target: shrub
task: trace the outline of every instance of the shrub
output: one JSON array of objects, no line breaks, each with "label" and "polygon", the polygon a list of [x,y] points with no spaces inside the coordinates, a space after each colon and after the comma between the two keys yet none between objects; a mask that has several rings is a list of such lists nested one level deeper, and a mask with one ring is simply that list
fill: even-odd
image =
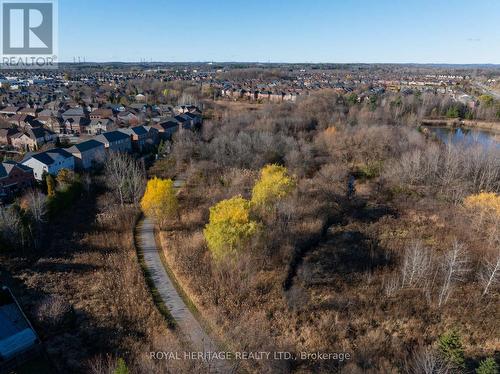
[{"label": "shrub", "polygon": [[464,357],[464,353],[463,349],[460,335],[457,330],[451,330],[439,337],[438,344],[439,350],[447,362],[455,366],[460,368],[464,367],[465,362]]},{"label": "shrub", "polygon": [[268,209],[274,205],[277,201],[290,193],[295,188],[295,181],[288,175],[288,171],[285,167],[273,164],[265,166],[261,171],[260,178],[255,185],[252,191],[252,198],[251,203],[256,206]]},{"label": "shrub", "polygon": [[476,370],[476,374],[498,374],[499,372],[499,366],[495,361],[494,359],[490,357],[482,361],[481,361],[479,366]]},{"label": "shrub", "polygon": [[358,171],[360,175],[360,177],[367,179],[371,179],[379,176],[381,173],[383,167],[383,163],[380,161],[370,161],[365,164],[363,164],[360,166]]},{"label": "shrub", "polygon": [[66,317],[71,311],[71,307],[67,300],[63,297],[59,295],[51,295],[53,296],[48,296],[43,299],[36,310],[36,315],[38,320],[46,324],[51,327],[56,327],[62,323]]},{"label": "shrub", "polygon": [[77,178],[75,173],[71,170],[63,168],[58,173],[56,179],[61,188],[62,187],[63,187],[71,184],[74,183]]},{"label": "shrub", "polygon": [[67,185],[63,185],[60,189],[55,191],[54,195],[50,196],[47,201],[49,213],[52,218],[58,213],[67,208],[71,206],[74,201],[81,195],[83,188],[81,183],[78,179]]},{"label": "shrub", "polygon": [[210,214],[209,223],[205,226],[204,235],[208,246],[213,255],[216,259],[220,259],[231,253],[236,251],[249,239],[258,231],[258,224],[250,219],[250,202],[239,195],[230,199],[221,201],[214,206],[210,208]]}]

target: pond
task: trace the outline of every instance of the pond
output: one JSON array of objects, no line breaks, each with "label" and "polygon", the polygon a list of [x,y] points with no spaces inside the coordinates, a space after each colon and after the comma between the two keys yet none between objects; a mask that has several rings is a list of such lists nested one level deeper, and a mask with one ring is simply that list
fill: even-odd
[{"label": "pond", "polygon": [[446,144],[453,144],[472,145],[479,144],[488,147],[494,146],[492,147],[500,148],[500,134],[481,129],[463,128],[440,127],[428,126],[424,127]]}]

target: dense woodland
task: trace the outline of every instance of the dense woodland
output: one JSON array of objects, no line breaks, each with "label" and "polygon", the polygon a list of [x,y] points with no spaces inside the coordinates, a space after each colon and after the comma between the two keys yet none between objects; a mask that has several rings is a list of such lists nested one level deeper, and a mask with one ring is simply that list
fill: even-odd
[{"label": "dense woodland", "polygon": [[[330,372],[340,368],[345,372],[424,372],[423,366],[432,365],[435,372],[473,371],[483,359],[498,355],[498,302],[499,227],[500,155],[498,149],[484,149],[479,146],[445,145],[417,129],[413,121],[419,109],[417,103],[405,102],[398,114],[393,106],[371,110],[369,103],[351,104],[332,92],[321,92],[292,105],[215,104],[212,109],[214,119],[205,125],[202,134],[184,134],[173,141],[171,153],[149,170],[154,176],[187,180],[179,195],[181,217],[163,231],[164,254],[202,312],[234,349],[350,352],[353,358],[348,362],[329,361],[255,362],[257,372]],[[249,202],[248,223],[259,227],[247,238],[221,258],[220,251],[211,248],[207,224],[220,201],[230,201],[222,209],[244,209],[245,204],[234,200],[240,197]],[[294,190],[279,197],[265,210],[252,206],[261,168],[270,164],[283,165],[294,182]],[[451,337],[460,340],[461,347],[458,362],[443,354],[442,344]],[[354,177],[355,193],[349,182]]]}]

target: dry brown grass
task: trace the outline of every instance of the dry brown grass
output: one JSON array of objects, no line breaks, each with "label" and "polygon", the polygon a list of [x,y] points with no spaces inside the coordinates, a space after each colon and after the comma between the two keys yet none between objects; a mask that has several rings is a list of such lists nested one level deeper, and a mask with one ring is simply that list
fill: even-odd
[{"label": "dry brown grass", "polygon": [[[168,329],[163,318],[155,307],[138,263],[134,246],[132,231],[138,211],[132,207],[121,208],[109,205],[110,197],[104,194],[97,199],[96,211],[100,213],[98,221],[94,221],[89,200],[79,202],[73,209],[81,213],[74,225],[70,212],[65,212],[53,227],[61,233],[30,267],[19,258],[8,258],[9,266],[14,277],[13,287],[43,340],[50,358],[61,372],[85,373],[98,366],[104,374],[109,368],[107,361],[114,363],[117,357],[124,357],[132,373],[181,373],[204,372],[195,362],[183,361],[157,361],[149,359],[149,351],[184,351],[183,347],[174,331]],[[46,319],[55,317],[59,319],[58,324]],[[110,360],[102,359],[111,356]]]}]

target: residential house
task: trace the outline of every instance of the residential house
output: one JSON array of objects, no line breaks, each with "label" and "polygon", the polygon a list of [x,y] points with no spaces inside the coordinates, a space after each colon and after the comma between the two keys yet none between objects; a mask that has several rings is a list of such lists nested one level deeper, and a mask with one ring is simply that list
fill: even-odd
[{"label": "residential house", "polygon": [[51,131],[42,127],[35,127],[37,128],[28,129],[22,132],[20,132],[11,136],[11,143],[15,148],[32,151],[37,149],[44,144],[56,141],[57,136]]},{"label": "residential house", "polygon": [[190,112],[193,113],[197,113],[201,114],[201,112],[198,107],[197,107],[193,105],[179,105],[175,107],[174,108],[173,110],[175,114],[182,114]]},{"label": "residential house", "polygon": [[14,115],[19,111],[20,107],[14,106],[8,106],[0,110],[0,114],[8,116]]},{"label": "residential house", "polygon": [[74,107],[69,109],[62,113],[62,118],[64,122],[64,126],[65,132],[72,133],[78,133],[76,134],[86,133],[86,127],[90,121],[84,108],[80,107]]},{"label": "residential house", "polygon": [[202,117],[201,115],[189,112],[186,113],[182,115],[182,116],[187,119],[188,119],[191,125],[191,127],[197,127],[201,125],[202,123]]},{"label": "residential house", "polygon": [[60,148],[55,148],[44,152],[28,154],[22,162],[22,164],[33,169],[34,176],[36,180],[43,180],[43,174],[46,173],[56,176],[61,169],[75,170],[75,159],[71,153],[64,149]]},{"label": "residential house", "polygon": [[104,132],[110,131],[114,129],[116,127],[114,121],[108,118],[104,119],[91,119],[90,123],[89,124],[86,128],[86,130],[87,134],[94,135],[98,135]]},{"label": "residential house", "polygon": [[102,143],[107,151],[122,152],[132,152],[131,138],[130,136],[120,131],[112,131],[110,132],[106,132],[96,136],[94,139],[99,142]]},{"label": "residential house", "polygon": [[14,126],[25,127],[26,124],[35,119],[35,117],[30,115],[18,113],[14,115],[7,119],[7,122]]},{"label": "residential house", "polygon": [[57,112],[50,110],[45,110],[41,112],[40,112],[37,119],[39,122],[43,124],[54,132],[57,133],[62,133],[64,130],[64,126],[62,118]]},{"label": "residential house", "polygon": [[5,145],[12,145],[11,141],[11,137],[20,132],[15,128],[11,128],[0,128],[0,144]]},{"label": "residential house", "polygon": [[186,114],[181,114],[183,115],[178,115],[174,117],[175,119],[179,124],[182,130],[183,129],[192,129],[193,127],[193,120],[189,117],[186,116]]},{"label": "residential house", "polygon": [[167,140],[171,139],[174,133],[178,131],[180,127],[180,123],[173,117],[170,117],[170,118],[158,124],[155,124],[151,126],[151,127],[156,129],[158,132],[161,139]]},{"label": "residential house", "polygon": [[171,106],[163,104],[160,104],[154,107],[155,111],[157,111],[159,115],[163,116],[168,115],[172,115],[173,113],[173,109]]},{"label": "residential house", "polygon": [[18,192],[32,185],[34,181],[33,169],[20,163],[12,161],[5,161],[0,164],[0,197],[9,197]]},{"label": "residential house", "polygon": [[91,120],[96,119],[100,120],[105,119],[109,119],[113,118],[113,111],[110,109],[102,108],[98,108],[100,109],[96,109],[90,113],[90,118]]},{"label": "residential house", "polygon": [[45,124],[52,118],[57,117],[59,117],[59,115],[57,111],[48,109],[45,109],[38,113],[37,119],[41,122]]},{"label": "residential house", "polygon": [[106,108],[113,110],[111,111],[116,114],[117,113],[124,112],[126,110],[124,106],[120,104],[108,104],[107,103]]},{"label": "residential house", "polygon": [[70,118],[79,117],[85,117],[87,116],[85,110],[81,107],[74,107],[76,108],[71,108],[62,113],[63,120],[66,120]]},{"label": "residential house", "polygon": [[74,117],[67,117],[64,121],[62,125],[63,130],[64,128],[64,133],[77,134],[82,134],[87,132],[87,126],[89,125],[90,121],[90,120],[85,117],[81,117],[78,116]]},{"label": "residential house", "polygon": [[134,151],[140,152],[152,149],[158,142],[158,129],[148,126],[135,126],[137,127],[119,129],[118,131],[122,132],[130,136],[132,143],[132,147]]},{"label": "residential house", "polygon": [[132,113],[130,110],[126,110],[118,113],[117,116],[118,122],[128,126],[132,125],[136,125],[139,124],[139,119],[136,114]]},{"label": "residential house", "polygon": [[26,107],[22,109],[21,109],[16,113],[19,114],[29,115],[35,118],[37,117],[37,111],[39,111],[35,108]]},{"label": "residential house", "polygon": [[105,148],[103,143],[93,139],[91,139],[75,145],[67,149],[75,158],[75,166],[77,169],[84,170],[89,169],[95,166],[104,162],[105,158]]}]

